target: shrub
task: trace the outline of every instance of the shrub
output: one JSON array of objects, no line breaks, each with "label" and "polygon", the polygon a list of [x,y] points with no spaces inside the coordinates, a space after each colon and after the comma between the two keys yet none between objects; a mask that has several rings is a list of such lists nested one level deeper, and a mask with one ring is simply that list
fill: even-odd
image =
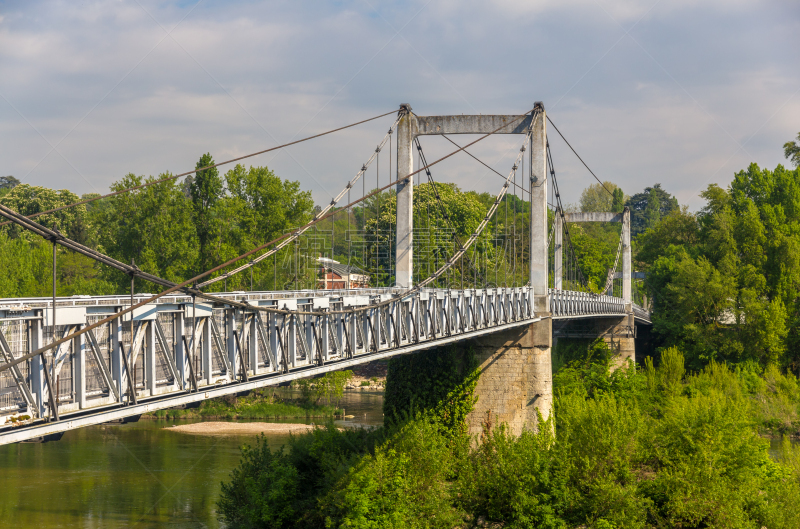
[{"label": "shrub", "polygon": [[[462,368],[461,383],[452,370],[442,370],[449,391],[438,388],[440,402],[424,401],[426,406],[413,415],[402,409],[383,429],[339,431],[332,427],[292,438],[288,451],[270,452],[263,447],[247,449],[220,501],[220,514],[232,527],[470,527],[481,518],[506,528],[664,528],[669,527],[800,528],[800,450],[785,438],[772,460],[767,442],[757,435],[760,421],[797,408],[800,388],[792,375],[747,364],[734,368],[712,361],[699,372],[687,374],[682,353],[675,348],[663,351],[658,367],[650,360],[641,373],[633,366],[609,372],[610,354],[604,342],[589,343],[586,357],[572,360],[555,375],[555,415],[536,432],[526,431],[514,438],[502,424],[494,429],[487,423],[480,438],[470,438],[450,413],[454,402],[471,402],[472,370]],[[437,356],[401,366],[409,381],[427,377],[405,369],[435,366],[448,356]],[[395,385],[395,397],[414,397]]]}]

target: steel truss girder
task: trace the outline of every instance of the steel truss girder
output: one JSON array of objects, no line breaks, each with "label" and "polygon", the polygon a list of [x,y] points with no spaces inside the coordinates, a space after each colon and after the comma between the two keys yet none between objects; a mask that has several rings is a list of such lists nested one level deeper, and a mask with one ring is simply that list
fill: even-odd
[{"label": "steel truss girder", "polygon": [[[150,315],[134,315],[133,333],[124,335],[118,327],[112,327],[114,344],[124,352],[125,358],[114,357],[119,351],[112,352],[112,370],[105,363],[95,334],[88,333],[86,346],[95,357],[103,384],[109,388],[109,395],[89,395],[82,414],[105,413],[109,407],[129,406],[157,399],[182,399],[185,394],[185,358],[195,359],[203,342],[203,375],[199,380],[193,362],[189,367],[196,382],[190,387],[201,394],[211,394],[210,389],[220,385],[240,388],[243,383],[233,379],[230,358],[234,359],[250,377],[267,385],[281,377],[297,378],[308,376],[309,370],[324,367],[326,372],[381,357],[410,352],[535,321],[533,290],[529,287],[500,288],[465,290],[423,289],[403,298],[401,289],[366,289],[362,290],[235,294],[234,300],[252,305],[254,310],[235,310],[226,305],[198,307],[193,327],[183,325],[184,317],[189,318],[192,304],[185,296],[168,296],[148,310]],[[564,291],[550,291],[553,318],[577,318],[608,314],[620,314],[629,309],[619,298]],[[154,347],[159,344],[169,372],[175,382],[172,386],[160,386],[156,394],[146,392],[123,398],[130,390],[132,370],[142,347]],[[29,307],[21,318],[35,320],[37,311],[48,310],[48,299],[6,301],[0,303],[0,319],[8,317],[6,303]],[[97,305],[91,305],[95,298],[80,298],[88,318],[116,313],[120,307],[106,303],[107,297],[97,297]],[[159,319],[158,314],[172,314],[181,333],[179,347],[174,347]],[[211,354],[217,354],[227,374],[213,381]],[[259,307],[294,310],[297,306],[310,307],[305,312],[281,313],[260,313]],[[229,311],[224,331],[217,325],[215,311]],[[62,403],[55,408],[64,416],[77,411],[75,407]],[[62,362],[75,353],[71,346],[55,356]],[[3,422],[12,412],[0,416],[0,443],[4,442]],[[5,362],[10,360],[10,348],[0,342]],[[142,343],[149,331],[152,345]],[[59,309],[72,299],[58,300]],[[229,349],[231,342],[237,350],[232,358]],[[196,335],[196,343],[188,344],[190,338]],[[185,355],[180,363],[176,355]],[[25,400],[36,402],[32,395]]]}]

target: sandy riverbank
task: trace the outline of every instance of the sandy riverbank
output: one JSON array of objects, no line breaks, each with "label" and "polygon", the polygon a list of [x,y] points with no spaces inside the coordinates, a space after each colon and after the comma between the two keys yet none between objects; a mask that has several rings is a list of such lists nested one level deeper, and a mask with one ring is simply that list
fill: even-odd
[{"label": "sandy riverbank", "polygon": [[202,435],[232,436],[243,435],[253,435],[262,433],[269,434],[281,433],[285,434],[290,433],[302,433],[315,429],[316,425],[289,423],[275,423],[253,422],[244,423],[234,422],[197,422],[199,423],[186,424],[165,428],[166,430],[189,434]]}]

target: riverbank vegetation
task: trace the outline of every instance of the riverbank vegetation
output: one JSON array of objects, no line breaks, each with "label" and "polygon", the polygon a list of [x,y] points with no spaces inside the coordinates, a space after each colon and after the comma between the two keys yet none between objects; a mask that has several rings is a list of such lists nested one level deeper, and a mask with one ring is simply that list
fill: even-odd
[{"label": "riverbank vegetation", "polygon": [[274,394],[272,387],[259,390],[253,390],[249,395],[240,397],[230,396],[206,400],[202,401],[198,408],[161,410],[147,414],[142,418],[167,419],[181,419],[198,418],[210,420],[215,419],[256,419],[319,418],[334,417],[338,410],[335,406],[318,404],[309,401],[305,399],[296,399],[284,398]]},{"label": "riverbank vegetation", "polygon": [[315,378],[294,381],[293,386],[300,389],[300,395],[297,399],[279,395],[274,388],[270,387],[254,390],[243,396],[232,395],[202,401],[198,408],[184,409],[161,410],[145,415],[144,418],[173,419],[200,418],[205,419],[259,419],[310,418],[331,418],[341,413],[338,407],[346,384],[354,374],[348,370],[330,372]]},{"label": "riverbank vegetation", "polygon": [[[603,342],[583,343],[560,356],[554,379],[554,415],[539,428],[516,437],[486,416],[482,436],[468,437],[462,420],[470,410],[474,372],[466,351],[443,350],[419,355],[391,366],[387,383],[387,422],[381,429],[340,432],[332,428],[294,437],[283,450],[270,450],[263,439],[244,449],[242,461],[222,488],[218,512],[233,527],[425,527],[666,528],[671,527],[800,528],[800,448],[790,441],[800,436],[800,281],[800,169],[762,169],[754,164],[737,174],[727,190],[712,184],[701,194],[707,205],[693,214],[657,185],[626,200],[635,218],[634,259],[638,270],[646,273],[645,287],[654,307],[651,356],[642,357],[640,365],[610,371],[611,353]],[[573,243],[586,245],[600,280],[614,234],[609,228],[574,229]],[[428,393],[393,388],[392,375],[414,379],[427,378]],[[450,373],[428,372],[426,366],[448,365]],[[605,237],[589,237],[591,229]]]},{"label": "riverbank vegetation", "polygon": [[[610,350],[602,342],[591,344],[582,360],[571,362],[555,374],[555,415],[542,429],[515,437],[487,417],[481,437],[469,438],[458,424],[442,422],[440,413],[422,413],[375,430],[320,430],[293,438],[285,449],[271,450],[264,439],[244,449],[242,461],[223,488],[218,510],[232,527],[475,527],[485,523],[506,527],[592,528],[681,527],[752,527],[787,528],[800,526],[800,449],[788,443],[788,436],[798,433],[799,381],[772,366],[763,369],[754,363],[731,367],[713,361],[700,371],[688,371],[679,349],[665,349],[659,367],[648,361],[644,369],[627,368],[610,373]],[[777,440],[773,455],[766,434]],[[464,392],[454,398],[465,403]],[[452,354],[445,351],[426,355]]]}]

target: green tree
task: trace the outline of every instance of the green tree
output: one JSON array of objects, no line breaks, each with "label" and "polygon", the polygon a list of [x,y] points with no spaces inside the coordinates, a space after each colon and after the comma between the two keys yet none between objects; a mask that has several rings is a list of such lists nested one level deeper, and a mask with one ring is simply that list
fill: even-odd
[{"label": "green tree", "polygon": [[737,172],[727,191],[712,183],[701,195],[707,203],[695,216],[685,210],[670,212],[638,237],[636,263],[648,272],[647,283],[655,301],[654,330],[665,346],[676,345],[685,351],[690,364],[697,367],[714,358],[732,361],[752,360],[764,364],[775,363],[795,369],[800,369],[800,227],[800,168],[791,171],[779,165],[773,172],[751,164],[746,170]]},{"label": "green tree", "polygon": [[20,184],[19,180],[13,176],[4,176],[0,177],[0,192],[12,189],[16,186]]},{"label": "green tree", "polygon": [[[59,190],[25,184],[20,184],[15,186],[8,192],[0,198],[0,203],[21,214],[27,216],[71,204],[79,200],[77,195],[65,189]],[[35,217],[35,221],[43,226],[60,231],[64,235],[84,244],[88,238],[86,211],[84,204]],[[10,225],[4,228],[12,237],[24,236],[32,240],[38,237],[14,225]]]},{"label": "green tree", "polygon": [[[195,228],[199,244],[199,257],[197,271],[204,271],[212,267],[215,263],[213,244],[219,233],[219,215],[216,207],[223,197],[225,192],[223,179],[219,175],[219,170],[215,167],[210,169],[198,170],[189,186],[189,190],[193,206]],[[210,153],[205,153],[196,164],[197,169],[214,165],[214,161]]]},{"label": "green tree", "polygon": [[658,200],[658,219],[663,218],[671,212],[679,208],[677,199],[662,189],[660,184],[656,183],[653,187],[646,187],[642,193],[638,193],[632,196],[627,200],[626,205],[631,209],[631,235],[634,236],[644,232],[648,227],[652,227],[652,223],[649,223],[649,219],[648,214],[655,215],[656,211],[652,207],[648,211],[648,203],[656,197]]},{"label": "green tree", "polygon": [[612,212],[619,213],[624,210],[625,202],[625,198],[624,194],[620,188],[613,189],[613,197],[611,209]]},{"label": "green tree", "polygon": [[661,213],[660,200],[657,192],[651,188],[644,214],[646,228],[651,228],[657,225],[661,218]]},{"label": "green tree", "polygon": [[[616,184],[606,181],[601,184],[599,183],[591,184],[582,191],[580,198],[580,208],[582,212],[607,212],[614,211],[615,198],[617,190],[624,196],[620,188]],[[620,203],[625,203],[623,199]]]},{"label": "green tree", "polygon": [[[135,259],[136,265],[143,270],[169,280],[178,282],[190,277],[198,257],[198,247],[192,213],[192,204],[185,199],[179,184],[171,180],[109,198],[104,206],[92,208],[93,224],[98,226],[99,250],[127,264]],[[155,177],[146,177],[129,174],[110,186],[113,192],[168,177],[166,173]],[[119,282],[120,288],[124,288],[129,280],[116,273],[110,273],[109,278]],[[141,285],[145,289],[152,287]]]},{"label": "green tree", "polygon": [[[299,182],[283,180],[266,167],[252,167],[248,169],[241,165],[237,165],[225,174],[227,193],[217,204],[218,222],[218,236],[214,241],[214,253],[216,260],[225,261],[271,240],[280,235],[305,224],[311,219],[314,206],[310,192],[301,190]],[[272,287],[275,272],[271,262],[254,269],[254,284]],[[249,288],[249,274],[240,274],[229,280],[229,288]],[[284,270],[280,270],[284,283],[287,278]]]},{"label": "green tree", "polygon": [[800,167],[800,132],[797,136],[797,141],[790,141],[784,144],[784,152],[785,158],[791,160],[795,167]]}]

